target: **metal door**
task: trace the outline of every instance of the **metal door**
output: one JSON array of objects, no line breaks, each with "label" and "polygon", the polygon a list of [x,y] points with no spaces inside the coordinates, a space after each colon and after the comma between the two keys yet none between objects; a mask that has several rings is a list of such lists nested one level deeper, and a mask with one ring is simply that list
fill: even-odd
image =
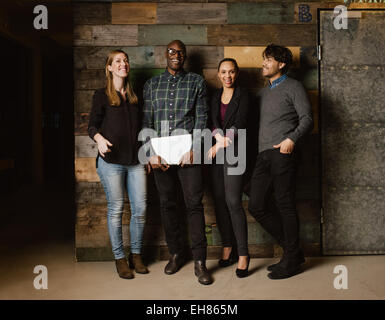
[{"label": "metal door", "polygon": [[369,10],[353,11],[353,17],[349,17],[347,29],[335,29],[333,11],[320,10],[320,28],[319,39],[321,48],[320,75],[322,164],[322,217],[323,253],[327,255],[374,254],[385,254],[385,10]]}]

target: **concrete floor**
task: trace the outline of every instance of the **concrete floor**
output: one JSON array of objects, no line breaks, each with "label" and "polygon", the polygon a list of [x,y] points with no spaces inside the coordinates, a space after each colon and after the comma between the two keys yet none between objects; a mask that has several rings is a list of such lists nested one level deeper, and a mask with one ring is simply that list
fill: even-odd
[{"label": "concrete floor", "polygon": [[[343,256],[307,258],[303,273],[285,280],[270,280],[267,275],[266,267],[277,259],[252,259],[250,265],[251,276],[239,280],[235,274],[236,265],[223,269],[217,268],[217,260],[207,261],[207,266],[212,272],[215,282],[209,286],[200,285],[193,273],[193,262],[189,262],[177,273],[171,276],[165,275],[163,271],[166,261],[158,261],[149,265],[150,274],[144,275],[136,274],[135,279],[125,280],[118,277],[113,261],[101,262],[74,262],[73,230],[74,220],[70,213],[74,212],[72,194],[66,195],[65,190],[51,187],[42,190],[30,188],[2,198],[0,233],[0,299],[161,299],[223,300],[234,299],[385,299],[385,256]],[[36,265],[45,265],[48,269],[48,289],[35,290],[33,283],[36,276],[33,272]],[[336,265],[345,265],[348,271],[348,289],[335,290],[333,283],[336,276],[333,272]]]},{"label": "concrete floor", "polygon": [[[127,280],[118,278],[113,261],[103,262],[74,262],[72,242],[61,243],[41,244],[37,243],[13,248],[12,252],[3,247],[0,269],[0,299],[145,299],[196,299],[203,300],[218,299],[222,300],[235,299],[385,299],[385,256],[346,256],[314,258],[308,258],[303,273],[289,279],[281,280],[270,280],[267,276],[266,266],[275,261],[275,259],[252,259],[250,264],[251,276],[239,280],[235,275],[236,264],[224,269],[217,269],[217,260],[210,260],[207,264],[215,279],[214,285],[206,286],[200,285],[193,274],[193,262],[189,262],[176,274],[169,276],[162,272],[167,261],[157,261],[149,266],[150,274],[144,275],[136,274],[135,279]],[[36,290],[33,285],[34,276],[33,270],[36,265],[45,265],[48,269],[48,289]],[[333,271],[336,265],[346,265],[348,272],[348,289],[334,289],[333,282],[336,275]]]}]

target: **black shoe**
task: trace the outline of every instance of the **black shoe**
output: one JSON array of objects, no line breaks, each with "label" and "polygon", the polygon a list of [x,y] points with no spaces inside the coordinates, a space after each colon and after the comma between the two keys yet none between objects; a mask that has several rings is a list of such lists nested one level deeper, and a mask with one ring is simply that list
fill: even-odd
[{"label": "black shoe", "polygon": [[248,258],[247,265],[246,269],[238,269],[237,267],[236,272],[237,277],[242,278],[247,277],[249,274],[248,270],[250,261],[250,257],[248,254]]},{"label": "black shoe", "polygon": [[182,266],[184,262],[184,260],[181,254],[173,254],[169,259],[169,261],[167,265],[165,267],[164,272],[169,275],[176,273]]},{"label": "black shoe", "polygon": [[[300,265],[306,262],[302,250],[300,250],[298,254],[292,259],[289,260],[292,260],[292,264],[296,265]],[[286,263],[287,258],[288,259],[284,254],[280,261],[278,263],[270,265],[267,268],[268,271],[273,271],[276,267],[287,264]]]},{"label": "black shoe", "polygon": [[198,278],[199,283],[203,284],[204,285],[208,285],[213,283],[213,280],[206,267],[205,261],[201,260],[198,260],[194,261],[194,272],[195,274]]},{"label": "black shoe", "polygon": [[234,250],[232,250],[228,259],[220,259],[218,262],[218,266],[222,268],[227,267],[231,265],[238,260],[238,257],[236,253],[234,253]]},{"label": "black shoe", "polygon": [[290,269],[286,269],[280,266],[276,266],[272,272],[268,274],[268,276],[269,278],[274,280],[277,279],[283,279],[291,277],[298,274],[302,272],[301,266],[299,264],[298,266]]}]

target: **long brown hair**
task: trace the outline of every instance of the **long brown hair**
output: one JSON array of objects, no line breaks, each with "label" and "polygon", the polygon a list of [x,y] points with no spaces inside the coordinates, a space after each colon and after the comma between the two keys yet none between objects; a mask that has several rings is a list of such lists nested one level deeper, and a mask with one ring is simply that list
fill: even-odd
[{"label": "long brown hair", "polygon": [[[108,97],[110,105],[115,106],[119,106],[121,102],[119,97],[114,87],[112,74],[107,67],[111,65],[116,54],[123,53],[126,57],[128,61],[128,55],[122,50],[112,50],[108,55],[105,66],[106,82],[106,89],[105,91]],[[129,102],[132,104],[138,104],[138,99],[130,84],[129,75],[125,79],[125,86]]]}]

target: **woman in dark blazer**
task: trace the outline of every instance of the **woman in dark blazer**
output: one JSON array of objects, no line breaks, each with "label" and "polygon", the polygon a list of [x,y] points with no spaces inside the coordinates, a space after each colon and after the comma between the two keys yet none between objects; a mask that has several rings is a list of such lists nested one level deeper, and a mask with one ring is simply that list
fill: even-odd
[{"label": "woman in dark blazer", "polygon": [[[216,158],[216,164],[211,165],[211,175],[215,205],[216,220],[218,225],[221,236],[223,249],[222,257],[219,261],[219,266],[222,267],[230,266],[237,250],[239,256],[236,274],[239,278],[248,276],[248,268],[250,259],[248,251],[247,236],[247,225],[246,216],[242,204],[243,182],[243,174],[232,175],[228,169],[234,166],[227,161],[225,154],[232,148],[239,153],[238,146],[238,134],[239,129],[246,129],[247,119],[248,121],[249,98],[248,92],[235,84],[239,71],[236,60],[229,58],[225,58],[218,64],[218,76],[222,84],[222,88],[217,90],[212,97],[211,102],[211,119],[213,127],[213,135],[215,139],[215,145],[207,152],[207,157],[212,159]],[[246,153],[244,152],[238,155],[245,157]]]}]

